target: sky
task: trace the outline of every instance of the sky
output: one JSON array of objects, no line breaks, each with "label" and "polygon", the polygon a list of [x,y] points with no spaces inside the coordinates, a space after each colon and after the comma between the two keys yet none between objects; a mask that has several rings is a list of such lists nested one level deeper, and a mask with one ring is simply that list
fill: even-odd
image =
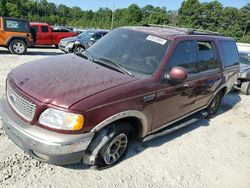
[{"label": "sky", "polygon": [[[141,7],[150,4],[154,6],[158,6],[161,7],[165,6],[169,10],[178,10],[180,7],[183,0],[138,0],[134,1],[130,0],[64,0],[66,1],[58,0],[47,0],[50,2],[54,2],[56,5],[63,4],[70,7],[77,6],[81,8],[83,10],[91,10],[95,11],[99,9],[101,7],[107,7],[111,9],[113,9],[114,4],[115,5],[115,9],[120,8],[125,8],[129,6],[130,4],[134,3]],[[248,3],[250,3],[250,0],[217,0],[222,3],[224,7],[230,6],[233,7],[240,8],[244,6]],[[214,0],[212,0],[200,0],[200,2],[210,2]]]}]

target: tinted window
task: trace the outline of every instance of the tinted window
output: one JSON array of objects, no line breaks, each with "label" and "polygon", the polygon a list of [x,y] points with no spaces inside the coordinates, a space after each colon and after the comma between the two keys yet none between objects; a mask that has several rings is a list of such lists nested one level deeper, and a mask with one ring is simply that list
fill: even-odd
[{"label": "tinted window", "polygon": [[239,62],[238,50],[236,45],[234,41],[221,41],[219,42],[222,55],[222,60],[225,67],[234,66],[232,65],[237,65]]},{"label": "tinted window", "polygon": [[216,60],[215,53],[212,42],[210,41],[198,41],[197,44],[197,51],[198,49],[197,56],[197,68],[198,72],[200,72],[214,69],[218,68],[218,62]]},{"label": "tinted window", "polygon": [[46,26],[41,26],[41,28],[42,32],[47,33],[48,31],[48,27]]},{"label": "tinted window", "polygon": [[189,73],[193,73],[195,72],[196,54],[195,45],[193,41],[186,41],[178,44],[171,58],[170,63],[170,67],[179,66],[185,68]]},{"label": "tinted window", "polygon": [[19,20],[10,20],[6,19],[4,23],[5,27],[6,32],[7,31],[22,32],[30,32],[30,27],[28,22]]}]

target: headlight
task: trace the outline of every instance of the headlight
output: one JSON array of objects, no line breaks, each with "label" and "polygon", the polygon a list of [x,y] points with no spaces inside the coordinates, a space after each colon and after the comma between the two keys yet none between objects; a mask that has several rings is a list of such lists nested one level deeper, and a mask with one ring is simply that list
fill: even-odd
[{"label": "headlight", "polygon": [[73,47],[75,43],[76,42],[68,42],[66,45],[66,47],[70,48],[74,48]]},{"label": "headlight", "polygon": [[70,113],[59,110],[48,108],[42,113],[39,119],[39,122],[43,125],[53,128],[63,130],[81,130],[84,124],[84,118],[82,115],[78,114]]}]

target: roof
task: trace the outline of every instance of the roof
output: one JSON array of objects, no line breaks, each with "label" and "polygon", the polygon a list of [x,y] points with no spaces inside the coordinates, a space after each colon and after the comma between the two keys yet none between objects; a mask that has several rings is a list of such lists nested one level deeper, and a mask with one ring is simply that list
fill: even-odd
[{"label": "roof", "polygon": [[180,36],[202,36],[222,38],[231,39],[231,38],[223,36],[222,34],[215,32],[204,30],[195,29],[189,28],[181,28],[169,26],[146,25],[147,26],[131,26],[121,27],[123,28],[146,33],[157,36],[167,39],[172,38],[176,38]]}]

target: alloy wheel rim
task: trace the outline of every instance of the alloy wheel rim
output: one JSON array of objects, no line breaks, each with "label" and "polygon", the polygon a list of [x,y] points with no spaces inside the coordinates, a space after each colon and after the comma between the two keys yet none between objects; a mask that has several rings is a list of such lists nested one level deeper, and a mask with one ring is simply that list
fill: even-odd
[{"label": "alloy wheel rim", "polygon": [[125,151],[127,147],[128,143],[128,139],[126,134],[122,133],[118,135],[112,140],[112,142],[105,148],[107,148],[104,154],[104,157],[103,157],[106,164],[113,164],[117,162],[121,157]]},{"label": "alloy wheel rim", "polygon": [[77,47],[76,50],[76,52],[83,52],[85,50],[83,48],[79,47]]},{"label": "alloy wheel rim", "polygon": [[23,53],[25,49],[23,44],[21,43],[15,43],[13,46],[13,50],[17,53]]}]

